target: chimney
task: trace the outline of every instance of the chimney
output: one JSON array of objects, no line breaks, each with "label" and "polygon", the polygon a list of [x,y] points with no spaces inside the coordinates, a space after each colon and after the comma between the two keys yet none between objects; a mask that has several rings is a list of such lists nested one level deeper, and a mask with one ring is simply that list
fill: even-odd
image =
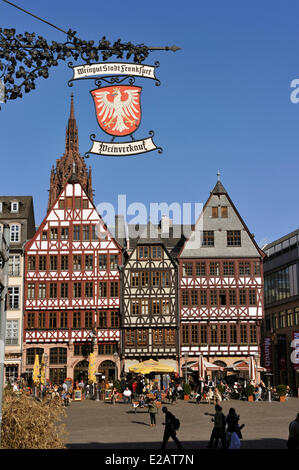
[{"label": "chimney", "polygon": [[164,215],[163,215],[161,219],[161,233],[164,234],[169,234],[169,230],[173,225],[173,221],[168,216]]}]

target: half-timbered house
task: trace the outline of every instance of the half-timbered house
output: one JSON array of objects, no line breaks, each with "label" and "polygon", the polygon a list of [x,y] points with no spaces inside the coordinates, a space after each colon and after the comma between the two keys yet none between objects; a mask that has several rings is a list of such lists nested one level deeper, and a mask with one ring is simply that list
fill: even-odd
[{"label": "half-timbered house", "polygon": [[[72,169],[59,194],[49,208],[46,216],[34,236],[25,246],[25,311],[24,334],[24,371],[32,371],[35,354],[48,353],[48,363],[46,374],[50,381],[56,383],[62,382],[66,377],[76,380],[82,377],[87,378],[88,356],[92,349],[95,353],[97,369],[108,378],[114,377],[115,367],[113,352],[119,352],[120,328],[120,294],[119,267],[122,263],[122,249],[111,235],[91,199],[90,178],[86,178],[86,168],[79,163],[77,129],[74,123],[73,104],[72,100],[71,114],[67,131],[67,147],[63,162],[67,161],[67,170]],[[60,160],[56,168],[62,168]],[[70,146],[69,142],[75,143],[75,147]],[[55,179],[52,172],[51,181]]]},{"label": "half-timbered house", "polygon": [[196,360],[201,354],[209,361],[225,367],[244,361],[248,362],[250,356],[255,356],[255,360],[259,362],[260,348],[261,322],[263,318],[263,284],[262,259],[264,255],[242,219],[219,178],[206,203],[192,233],[184,245],[179,256],[179,296],[181,347],[182,364]]}]

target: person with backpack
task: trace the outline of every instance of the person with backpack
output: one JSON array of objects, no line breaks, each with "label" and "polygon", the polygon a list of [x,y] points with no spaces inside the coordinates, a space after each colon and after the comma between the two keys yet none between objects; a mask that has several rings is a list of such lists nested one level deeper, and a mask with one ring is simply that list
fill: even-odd
[{"label": "person with backpack", "polygon": [[161,411],[165,414],[165,423],[162,424],[166,426],[165,427],[164,434],[162,443],[161,450],[164,450],[169,439],[171,437],[175,443],[178,449],[182,449],[182,446],[176,435],[176,431],[179,429],[180,425],[180,421],[164,406]]},{"label": "person with backpack", "polygon": [[218,403],[215,407],[215,414],[213,419],[211,420],[214,422],[214,426],[212,432],[209,443],[207,447],[208,448],[217,448],[219,439],[221,440],[223,450],[224,449],[226,449],[226,439],[225,430],[226,420],[225,416],[222,412],[222,408]]}]

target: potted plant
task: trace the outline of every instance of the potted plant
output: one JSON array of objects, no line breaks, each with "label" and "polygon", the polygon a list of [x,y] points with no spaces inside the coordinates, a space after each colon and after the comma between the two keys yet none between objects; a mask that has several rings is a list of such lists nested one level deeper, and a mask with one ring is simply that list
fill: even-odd
[{"label": "potted plant", "polygon": [[191,387],[189,384],[185,383],[183,386],[183,388],[184,400],[188,401],[190,399]]},{"label": "potted plant", "polygon": [[284,385],[282,384],[277,386],[276,390],[279,397],[280,402],[284,402],[286,401],[286,397],[287,387]]},{"label": "potted plant", "polygon": [[248,384],[246,388],[245,392],[248,398],[248,401],[254,401],[254,392],[255,390],[253,385],[249,384]]}]

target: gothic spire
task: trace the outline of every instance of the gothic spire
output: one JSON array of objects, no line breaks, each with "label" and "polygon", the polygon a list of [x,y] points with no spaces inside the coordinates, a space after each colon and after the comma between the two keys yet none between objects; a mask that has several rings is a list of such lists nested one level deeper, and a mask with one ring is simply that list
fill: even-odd
[{"label": "gothic spire", "polygon": [[71,100],[70,115],[68,121],[68,126],[66,132],[66,152],[72,150],[76,152],[79,152],[78,138],[78,130],[74,113],[74,107],[73,92],[71,96]]}]

